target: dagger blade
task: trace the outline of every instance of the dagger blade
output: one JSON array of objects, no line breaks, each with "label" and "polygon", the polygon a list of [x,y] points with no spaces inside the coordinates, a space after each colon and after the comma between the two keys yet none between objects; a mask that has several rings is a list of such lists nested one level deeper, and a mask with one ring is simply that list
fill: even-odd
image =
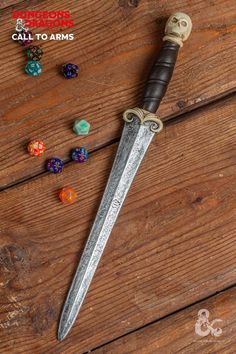
[{"label": "dagger blade", "polygon": [[76,271],[62,311],[58,332],[58,339],[63,340],[70,330],[79,312],[101,257],[114,225],[126,196],[140,164],[146,152],[146,151],[154,136],[156,131],[151,129],[153,122],[142,122],[134,114],[130,122],[126,121],[113,165],[101,203],[84,250],[81,257],[78,267]]}]

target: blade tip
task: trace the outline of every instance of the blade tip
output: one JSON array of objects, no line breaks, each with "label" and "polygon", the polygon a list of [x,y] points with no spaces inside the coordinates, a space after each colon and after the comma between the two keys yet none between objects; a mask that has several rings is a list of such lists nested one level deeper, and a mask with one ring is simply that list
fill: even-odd
[{"label": "blade tip", "polygon": [[59,329],[57,334],[57,338],[59,341],[63,341],[67,335],[69,333]]},{"label": "blade tip", "polygon": [[57,334],[57,338],[59,341],[63,341],[65,339],[69,332],[71,327],[68,324],[68,322],[64,322],[61,320],[59,324],[59,326]]}]

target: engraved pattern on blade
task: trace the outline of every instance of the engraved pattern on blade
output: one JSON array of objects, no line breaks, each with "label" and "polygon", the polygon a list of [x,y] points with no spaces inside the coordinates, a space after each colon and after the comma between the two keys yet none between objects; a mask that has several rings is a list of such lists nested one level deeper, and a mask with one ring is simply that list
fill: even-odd
[{"label": "engraved pattern on blade", "polygon": [[77,316],[86,294],[100,259],[109,237],[118,215],[134,177],[140,164],[151,141],[155,134],[150,128],[149,124],[153,122],[146,122],[142,125],[140,121],[135,115],[130,122],[126,122],[123,131],[121,139],[106,188],[85,248],[82,255],[65,303],[59,326],[58,336],[61,340],[66,336],[73,324]]}]

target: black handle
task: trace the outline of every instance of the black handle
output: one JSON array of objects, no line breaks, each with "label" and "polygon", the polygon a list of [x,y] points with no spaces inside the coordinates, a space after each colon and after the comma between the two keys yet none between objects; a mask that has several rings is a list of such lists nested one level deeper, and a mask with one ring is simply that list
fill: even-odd
[{"label": "black handle", "polygon": [[163,44],[156,61],[152,68],[145,90],[143,104],[143,109],[148,111],[154,113],[156,112],[164,95],[165,95],[167,88],[172,76],[175,64],[177,59],[178,53],[180,47],[177,43],[171,42],[167,40],[163,42]]}]

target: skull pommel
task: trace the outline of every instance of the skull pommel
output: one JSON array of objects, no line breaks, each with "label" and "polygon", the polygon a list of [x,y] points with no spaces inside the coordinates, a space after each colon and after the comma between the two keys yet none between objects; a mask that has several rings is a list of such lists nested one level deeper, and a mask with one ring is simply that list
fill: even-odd
[{"label": "skull pommel", "polygon": [[192,22],[190,18],[187,14],[179,12],[177,12],[170,16],[166,24],[165,29],[165,35],[163,39],[165,41],[167,40],[178,44],[182,47],[183,46],[183,42],[186,41],[189,36],[191,32],[192,26]]}]

